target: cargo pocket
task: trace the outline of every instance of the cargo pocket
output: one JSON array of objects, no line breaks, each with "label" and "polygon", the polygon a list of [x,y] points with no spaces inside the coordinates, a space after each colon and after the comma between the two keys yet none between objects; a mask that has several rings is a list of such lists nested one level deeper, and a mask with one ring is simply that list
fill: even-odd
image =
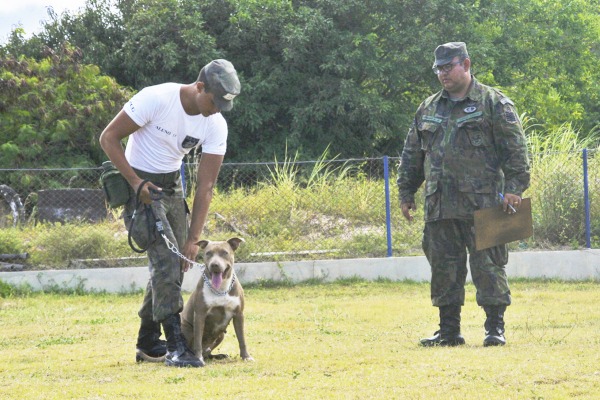
[{"label": "cargo pocket", "polygon": [[[145,205],[140,205],[137,209],[134,216],[133,212],[126,212],[124,218],[125,225],[129,233],[129,235],[142,252],[146,250],[157,238],[156,225],[156,218],[152,212],[147,212]],[[138,251],[135,248],[134,251]]]},{"label": "cargo pocket", "polygon": [[438,189],[438,181],[426,181],[424,193],[425,193],[425,219],[426,221],[439,218],[441,211],[441,203],[440,199],[441,195]]},{"label": "cargo pocket", "polygon": [[478,209],[491,207],[498,204],[496,198],[497,194],[496,185],[487,181],[481,180],[474,180],[470,181],[460,180],[458,187],[462,199],[462,203],[465,208],[473,211]]},{"label": "cargo pocket", "polygon": [[488,254],[492,263],[498,266],[504,267],[508,262],[508,246],[505,244],[499,245],[485,250]]}]

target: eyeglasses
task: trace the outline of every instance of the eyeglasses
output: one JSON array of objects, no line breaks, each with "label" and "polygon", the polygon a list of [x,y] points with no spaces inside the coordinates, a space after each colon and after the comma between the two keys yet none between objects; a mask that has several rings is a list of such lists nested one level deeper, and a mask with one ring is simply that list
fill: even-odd
[{"label": "eyeglasses", "polygon": [[438,75],[444,72],[445,73],[449,73],[453,69],[455,65],[463,63],[461,62],[463,61],[452,62],[454,63],[445,64],[440,66],[436,66],[432,67],[433,72],[437,75]]}]

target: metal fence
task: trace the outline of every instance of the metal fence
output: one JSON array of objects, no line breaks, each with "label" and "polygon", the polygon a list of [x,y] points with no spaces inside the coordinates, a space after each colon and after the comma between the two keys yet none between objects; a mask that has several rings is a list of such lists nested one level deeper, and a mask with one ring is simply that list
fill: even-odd
[{"label": "metal fence", "polygon": [[[233,236],[242,237],[247,241],[238,254],[238,260],[247,262],[258,261],[400,256],[421,254],[422,213],[418,212],[414,223],[405,222],[400,212],[396,176],[399,157],[382,157],[349,160],[291,161],[264,163],[225,163],[222,167],[204,235],[207,239],[222,239]],[[128,250],[126,232],[120,218],[120,211],[107,209],[99,182],[100,168],[43,169],[0,169],[0,230],[21,229],[39,224],[67,227],[100,232],[115,241],[114,247]],[[600,210],[595,199],[600,180],[595,152],[585,150],[581,152],[531,154],[532,182],[524,197],[532,197],[534,228],[534,237],[511,245],[514,249],[593,247],[598,241],[600,226]],[[182,166],[189,202],[194,190],[196,164],[189,163]],[[94,253],[88,250],[83,254],[70,256],[74,258],[85,258]],[[128,257],[135,254],[123,249],[117,256]],[[418,203],[422,204],[422,197],[417,195]]]}]

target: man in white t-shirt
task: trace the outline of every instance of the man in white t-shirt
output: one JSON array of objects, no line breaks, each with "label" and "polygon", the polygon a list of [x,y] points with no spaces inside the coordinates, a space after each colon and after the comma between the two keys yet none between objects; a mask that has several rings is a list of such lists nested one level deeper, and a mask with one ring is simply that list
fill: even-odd
[{"label": "man in white t-shirt", "polygon": [[[101,133],[100,143],[107,156],[130,184],[132,195],[124,211],[124,219],[131,236],[138,246],[148,251],[150,278],[143,303],[139,312],[141,323],[137,344],[136,361],[165,355],[165,365],[200,367],[202,363],[187,347],[181,333],[180,312],[183,307],[181,288],[184,273],[191,266],[169,250],[165,240],[155,231],[153,218],[161,219],[166,236],[188,260],[194,260],[198,253],[201,234],[206,221],[213,192],[226,149],[227,139],[227,124],[220,112],[232,110],[234,98],[240,93],[241,86],[233,65],[227,60],[217,59],[203,67],[195,83],[189,84],[167,83],[144,88],[130,100]],[[197,186],[188,229],[188,214],[179,171],[184,156],[199,145],[203,149],[197,172]],[[161,323],[165,333],[166,343],[160,339]],[[128,136],[128,142],[125,151],[120,142]],[[145,205],[150,205],[152,212],[146,212]]]}]

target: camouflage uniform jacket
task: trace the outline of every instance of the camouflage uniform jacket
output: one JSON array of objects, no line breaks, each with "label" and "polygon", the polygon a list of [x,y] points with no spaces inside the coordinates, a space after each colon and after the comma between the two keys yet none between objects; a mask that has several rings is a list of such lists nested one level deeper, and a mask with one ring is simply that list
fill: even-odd
[{"label": "camouflage uniform jacket", "polygon": [[498,90],[480,83],[472,76],[472,82],[466,97],[458,102],[450,100],[446,91],[442,90],[424,101],[418,109],[404,145],[398,179],[400,202],[405,203],[414,202],[414,195],[424,181],[425,209],[424,217],[426,222],[444,219],[472,219],[475,210],[500,204],[498,193],[509,193],[521,195],[529,185],[530,177],[526,142],[522,126],[512,101]]}]

